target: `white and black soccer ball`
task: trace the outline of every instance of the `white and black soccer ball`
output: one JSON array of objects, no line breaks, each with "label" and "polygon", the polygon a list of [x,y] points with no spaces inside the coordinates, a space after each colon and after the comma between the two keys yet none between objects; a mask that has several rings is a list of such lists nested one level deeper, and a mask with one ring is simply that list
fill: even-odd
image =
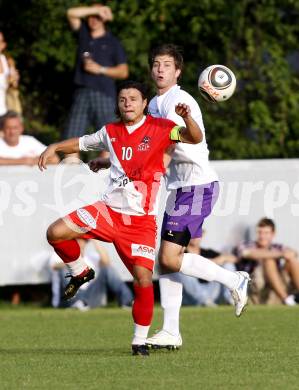
[{"label": "white and black soccer ball", "polygon": [[199,77],[198,84],[199,90],[204,99],[210,102],[220,102],[228,100],[233,94],[235,90],[236,86],[236,78],[233,72],[228,68],[222,65],[212,65],[203,70]]}]

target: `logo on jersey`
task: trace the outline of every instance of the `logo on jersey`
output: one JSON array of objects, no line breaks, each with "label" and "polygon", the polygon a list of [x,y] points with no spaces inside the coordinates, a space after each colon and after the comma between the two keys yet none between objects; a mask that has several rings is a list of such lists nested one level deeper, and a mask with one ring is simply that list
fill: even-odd
[{"label": "logo on jersey", "polygon": [[119,187],[125,187],[128,183],[132,181],[132,180],[128,178],[126,174],[124,174],[116,178],[112,178],[112,182],[114,183]]},{"label": "logo on jersey", "polygon": [[76,212],[80,220],[85,224],[93,229],[97,228],[96,227],[96,221],[90,213],[86,210],[82,208],[81,208],[76,211],[78,212]]},{"label": "logo on jersey", "polygon": [[152,137],[146,136],[145,136],[142,141],[142,143],[144,143],[148,144],[150,142],[151,138]]},{"label": "logo on jersey", "polygon": [[150,143],[151,137],[147,136],[145,136],[142,140],[138,147],[138,151],[147,151],[150,147]]},{"label": "logo on jersey", "polygon": [[116,142],[116,138],[115,137],[111,137],[113,138],[110,138],[111,143]]},{"label": "logo on jersey", "polygon": [[132,256],[138,256],[142,257],[155,261],[155,248],[148,246],[140,244],[131,244],[132,254]]},{"label": "logo on jersey", "polygon": [[167,221],[167,225],[178,226],[179,225],[178,222],[172,221]]}]

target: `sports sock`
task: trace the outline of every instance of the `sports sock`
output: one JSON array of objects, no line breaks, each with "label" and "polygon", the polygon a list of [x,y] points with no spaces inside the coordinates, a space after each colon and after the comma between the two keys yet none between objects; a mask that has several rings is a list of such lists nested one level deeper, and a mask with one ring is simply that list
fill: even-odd
[{"label": "sports sock", "polygon": [[179,335],[179,319],[180,309],[182,302],[182,295],[183,287],[180,281],[180,277],[179,273],[173,273],[169,274],[165,274],[160,276],[159,280],[161,301],[161,305],[163,309],[164,319],[163,325],[163,329],[173,335]]},{"label": "sports sock", "polygon": [[88,272],[89,268],[81,256],[79,256],[79,258],[73,262],[65,263],[68,269],[72,276],[83,276]]},{"label": "sports sock", "polygon": [[83,259],[80,254],[80,248],[78,242],[75,240],[67,240],[58,242],[54,241],[48,241],[53,247],[55,251],[58,255],[63,261],[66,265],[70,272],[74,276],[78,276],[84,273],[88,267]]},{"label": "sports sock", "polygon": [[63,261],[65,263],[73,262],[74,261],[79,258],[80,254],[80,247],[78,243],[74,238],[73,240],[55,241],[48,241],[58,255]]},{"label": "sports sock", "polygon": [[132,345],[141,345],[145,344],[150,326],[145,326],[139,325],[135,323],[134,326],[134,334],[132,342]]},{"label": "sports sock", "polygon": [[212,261],[201,256],[196,254],[184,253],[182,263],[180,271],[181,272],[186,275],[192,276],[203,279],[207,281],[216,281],[224,285],[231,290],[236,288],[238,286],[240,279],[239,275],[235,272],[230,271],[223,268],[216,264]]},{"label": "sports sock", "polygon": [[151,323],[153,314],[154,298],[154,294],[153,285],[142,287],[134,284],[134,301],[132,309],[132,313],[135,325],[134,337],[132,343],[133,344],[145,344],[146,339],[149,328]]}]

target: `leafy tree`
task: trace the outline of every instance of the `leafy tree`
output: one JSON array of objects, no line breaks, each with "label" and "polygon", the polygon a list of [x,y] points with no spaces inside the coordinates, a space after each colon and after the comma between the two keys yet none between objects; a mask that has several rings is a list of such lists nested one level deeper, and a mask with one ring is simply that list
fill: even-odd
[{"label": "leafy tree", "polygon": [[[131,73],[130,77],[149,82],[147,59],[149,49],[158,43],[172,42],[184,48],[185,68],[181,83],[199,102],[203,112],[212,158],[221,159],[289,157],[297,157],[299,148],[299,78],[298,74],[299,2],[295,0],[238,0],[191,0],[187,2],[180,0],[132,0],[120,1],[112,0],[108,3],[112,8],[116,17],[109,27],[122,41],[128,54]],[[68,26],[65,15],[67,7],[79,5],[74,0],[23,0],[15,1],[3,0],[0,9],[2,27],[9,44],[9,50],[17,61],[22,77],[21,85],[28,127],[47,143],[58,138],[68,112],[70,102],[76,43],[75,38]],[[229,101],[219,104],[206,103],[198,96],[197,83],[199,72],[212,63],[225,64],[235,72],[238,82],[237,92]],[[87,0],[80,4],[91,4]]]}]

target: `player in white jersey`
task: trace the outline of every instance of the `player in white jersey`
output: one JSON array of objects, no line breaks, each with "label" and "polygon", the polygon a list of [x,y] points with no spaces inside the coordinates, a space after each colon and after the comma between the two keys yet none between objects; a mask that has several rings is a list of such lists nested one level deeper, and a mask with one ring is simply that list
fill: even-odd
[{"label": "player in white jersey", "polygon": [[152,274],[155,258],[156,222],[157,203],[161,177],[165,172],[163,161],[164,152],[178,141],[196,143],[202,140],[201,130],[190,114],[190,109],[186,104],[177,105],[176,112],[184,118],[185,127],[181,127],[169,120],[145,115],[147,100],[143,84],[132,81],[126,81],[120,87],[118,93],[118,105],[121,121],[114,123],[109,123],[93,134],[67,140],[49,146],[40,156],[39,166],[42,171],[49,160],[57,151],[68,153],[91,150],[106,150],[110,152],[111,169],[109,186],[98,202],[83,207],[56,221],[48,228],[47,235],[48,241],[70,270],[71,279],[64,292],[64,298],[69,299],[74,296],[81,285],[94,278],[94,271],[88,267],[81,256],[77,238],[88,239],[92,238],[113,243],[120,257],[134,278],[134,301],[132,312],[135,327],[132,348],[133,355],[148,355],[145,343],[153,314],[154,298],[152,279]]},{"label": "player in white jersey", "polygon": [[[181,119],[175,112],[175,107],[178,102],[183,102],[191,108],[192,116],[198,124],[203,134],[203,139],[201,143],[195,145],[177,144],[172,154],[166,177],[167,190],[171,192],[168,198],[162,229],[159,261],[161,268],[160,282],[161,304],[164,311],[163,329],[147,340],[147,344],[157,348],[161,347],[176,348],[183,344],[179,328],[179,315],[182,299],[182,288],[179,272],[209,281],[217,281],[223,284],[231,290],[235,305],[236,316],[240,316],[247,301],[247,290],[249,275],[244,272],[232,272],[224,269],[213,262],[199,255],[199,239],[202,234],[202,225],[205,219],[210,213],[218,197],[219,188],[217,175],[209,163],[209,151],[206,143],[204,126],[200,109],[194,98],[177,85],[183,66],[183,58],[176,46],[167,43],[152,50],[149,57],[152,78],[155,83],[157,94],[149,103],[149,111],[152,116],[170,119],[179,125],[181,124]],[[188,245],[188,253],[183,253]]]}]

